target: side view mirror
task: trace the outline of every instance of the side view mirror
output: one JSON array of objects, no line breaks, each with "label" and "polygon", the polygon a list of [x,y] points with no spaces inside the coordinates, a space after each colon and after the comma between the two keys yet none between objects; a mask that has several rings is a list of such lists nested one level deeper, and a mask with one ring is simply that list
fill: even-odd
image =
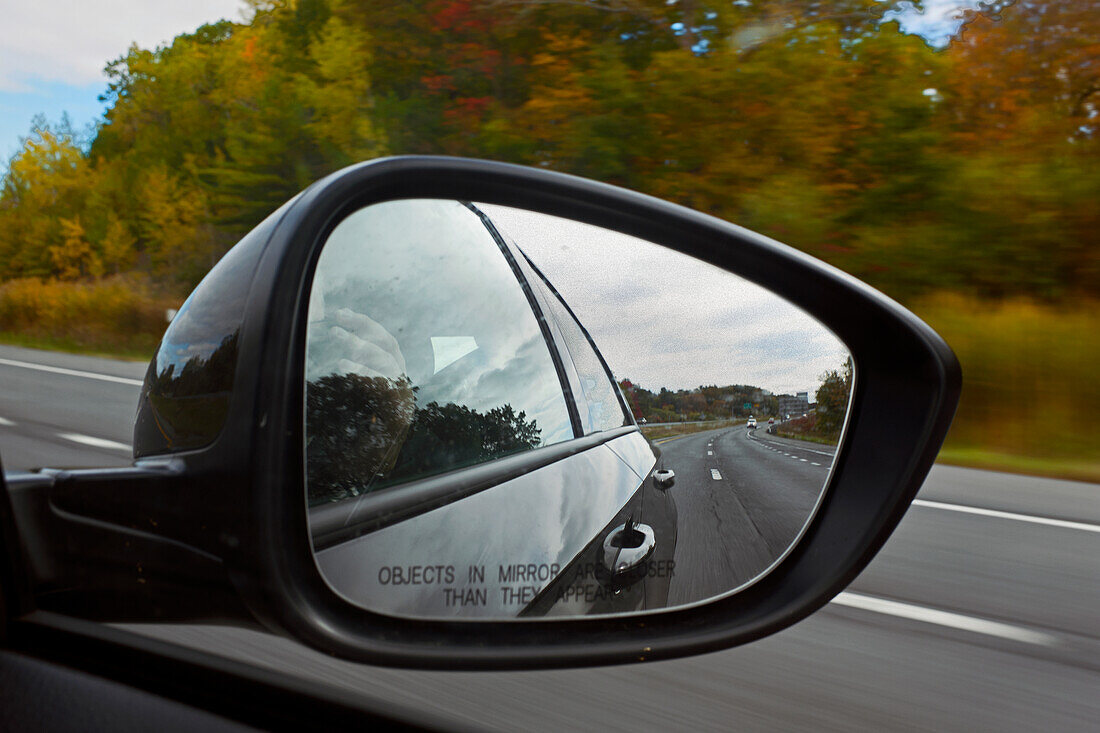
[{"label": "side view mirror", "polygon": [[254,229],[204,278],[170,325],[146,376],[136,419],[133,468],[8,476],[8,491],[24,554],[24,596],[35,607],[104,620],[213,620],[258,624],[344,658],[397,666],[489,669],[601,664],[666,658],[730,647],[774,633],[822,607],[863,569],[897,526],[937,454],[959,398],[960,368],[946,343],[918,318],[860,281],[782,244],[689,209],[593,181],[508,164],[440,157],[398,157],[352,166],[313,184]]}]

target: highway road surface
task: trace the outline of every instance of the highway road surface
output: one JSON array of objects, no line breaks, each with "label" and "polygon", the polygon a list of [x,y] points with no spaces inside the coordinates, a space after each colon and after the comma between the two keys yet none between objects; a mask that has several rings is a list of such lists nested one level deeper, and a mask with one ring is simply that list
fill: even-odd
[{"label": "highway road surface", "polygon": [[[816,615],[770,638],[735,649],[670,662],[547,672],[449,673],[386,669],[345,663],[304,648],[295,642],[245,630],[200,626],[128,626],[138,632],[352,690],[365,700],[384,699],[494,730],[843,730],[1094,731],[1100,728],[1100,486],[936,465],[892,540],[849,589]],[[144,365],[0,347],[0,457],[8,471],[36,466],[126,465],[129,431]],[[812,466],[812,454],[785,445],[783,460],[800,471],[821,468]],[[667,458],[694,445],[686,438],[663,445]],[[734,433],[712,440],[719,456],[729,441],[747,438]],[[729,443],[729,450],[761,449],[762,445]],[[739,469],[721,464],[715,466],[725,479]],[[753,436],[784,445],[772,436]]]},{"label": "highway road surface", "polygon": [[767,435],[763,429],[751,430],[739,426],[656,440],[662,451],[661,465],[676,472],[675,485],[666,492],[675,502],[678,528],[674,560],[677,571],[670,584],[668,605],[678,605],[714,597],[756,578],[784,554],[798,536],[815,509],[829,473],[835,451],[833,447]]}]

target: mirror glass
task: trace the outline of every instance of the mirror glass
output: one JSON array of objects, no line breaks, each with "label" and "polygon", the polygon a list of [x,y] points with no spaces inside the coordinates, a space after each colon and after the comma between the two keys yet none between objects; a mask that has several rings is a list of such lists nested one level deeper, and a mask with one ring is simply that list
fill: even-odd
[{"label": "mirror glass", "polygon": [[337,224],[321,252],[310,292],[305,367],[305,477],[311,532],[317,565],[334,591],[363,608],[405,618],[497,619],[641,613],[694,604],[743,589],[775,567],[797,542],[822,499],[847,416],[854,367],[846,346],[818,321],[770,291],[690,256],[623,234],[556,217],[488,204],[426,199],[384,202],[357,211]]}]

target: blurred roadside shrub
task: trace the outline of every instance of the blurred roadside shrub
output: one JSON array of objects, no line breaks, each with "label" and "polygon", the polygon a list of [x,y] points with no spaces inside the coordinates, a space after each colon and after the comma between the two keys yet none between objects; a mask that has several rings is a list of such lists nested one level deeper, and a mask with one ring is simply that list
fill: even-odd
[{"label": "blurred roadside shrub", "polygon": [[82,348],[123,353],[136,352],[149,354],[161,336],[166,326],[165,309],[179,305],[179,299],[157,295],[146,279],[136,275],[120,275],[93,282],[67,282],[27,278],[11,280],[0,285],[0,332],[15,333],[37,340]]},{"label": "blurred roadside shrub", "polygon": [[913,304],[913,309],[942,335],[957,353],[963,369],[963,389],[959,409],[945,445],[945,456],[982,464],[982,453],[1036,460],[1057,472],[1082,478],[1100,479],[1100,388],[1097,381],[1100,346],[1100,303],[1086,298],[1051,306],[1024,299],[988,301],[953,293],[940,293]]}]

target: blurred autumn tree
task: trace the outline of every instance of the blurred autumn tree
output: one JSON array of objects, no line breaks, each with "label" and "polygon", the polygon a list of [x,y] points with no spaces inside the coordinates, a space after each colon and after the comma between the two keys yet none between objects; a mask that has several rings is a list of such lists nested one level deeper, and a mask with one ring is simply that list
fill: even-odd
[{"label": "blurred autumn tree", "polygon": [[931,291],[956,290],[987,298],[1023,294],[1050,301],[1097,292],[1100,219],[1100,43],[1100,0],[1024,1],[971,13],[956,40],[939,52],[884,18],[895,3],[866,0],[678,0],[388,0],[253,0],[250,22],[210,24],[152,51],[135,47],[107,66],[109,111],[90,145],[77,140],[70,129],[39,122],[9,166],[0,195],[0,279],[31,277],[83,280],[140,271],[167,292],[183,294],[250,226],[315,179],[352,162],[388,153],[438,153],[491,157],[582,174],[663,196],[749,226],[833,262],[905,301]]},{"label": "blurred autumn tree", "polygon": [[[91,140],[39,118],[0,180],[0,331],[69,329],[61,335],[102,339],[112,328],[121,307],[139,313],[145,339],[159,338],[157,311],[181,298],[245,231],[309,183],[350,163],[385,154],[434,153],[493,158],[584,175],[660,196],[750,227],[831,262],[912,306],[963,347],[964,372],[982,375],[963,396],[967,440],[1016,451],[1019,442],[1006,427],[1016,414],[1020,435],[1047,436],[1052,446],[1100,445],[1079,416],[1100,412],[1090,361],[1053,363],[1065,349],[1052,342],[1034,372],[1073,400],[1055,400],[1021,376],[1016,338],[989,344],[988,313],[1029,314],[1030,333],[1088,333],[1100,289],[1100,0],[989,2],[968,13],[958,35],[942,50],[901,32],[891,12],[921,3],[896,0],[249,0],[250,20],[209,24],[153,50],[134,47],[106,66],[108,111]],[[662,390],[645,409],[670,416],[676,400]]]}]

